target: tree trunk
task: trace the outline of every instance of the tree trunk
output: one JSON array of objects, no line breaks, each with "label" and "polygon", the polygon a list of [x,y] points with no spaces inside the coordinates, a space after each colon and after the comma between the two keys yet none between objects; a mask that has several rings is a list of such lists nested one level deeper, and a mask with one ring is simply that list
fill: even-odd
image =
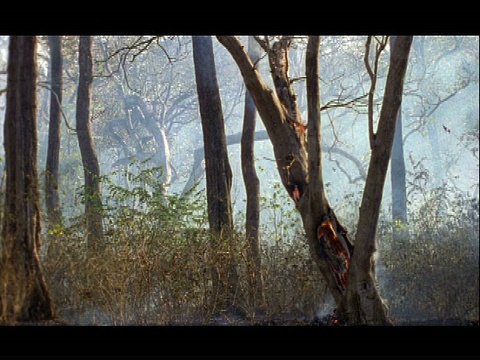
[{"label": "tree trunk", "polygon": [[[232,172],[229,162],[226,144],[226,139],[222,107],[216,74],[212,40],[210,36],[193,36],[192,41],[196,83],[202,126],[205,153],[206,169],[207,200],[209,224],[212,234],[212,241],[232,241],[233,219],[231,200]],[[222,260],[227,270],[225,275],[218,271],[213,276],[214,288],[214,295],[220,310],[226,309],[234,305],[236,295],[237,275],[232,256],[232,251],[229,251]],[[232,249],[232,244],[228,247]],[[223,279],[224,275],[228,278]]]},{"label": "tree trunk", "polygon": [[91,131],[90,111],[93,76],[93,68],[91,50],[91,36],[80,36],[79,43],[79,77],[76,108],[76,127],[79,144],[84,170],[85,184],[84,188],[86,228],[88,245],[91,249],[95,249],[99,246],[103,246],[103,234],[102,205],[100,183],[100,171],[99,164]]},{"label": "tree trunk", "polygon": [[[246,192],[247,203],[246,206],[246,221],[245,225],[246,237],[248,245],[248,277],[250,288],[250,304],[255,307],[264,308],[263,280],[261,270],[261,250],[259,232],[260,206],[259,196],[260,186],[258,177],[256,173],[254,153],[256,113],[255,105],[251,96],[247,90],[245,94],[244,116],[241,143],[241,155],[242,171]],[[251,35],[248,41],[248,53],[254,63],[258,61],[260,57],[260,49]]]},{"label": "tree trunk", "polygon": [[[400,107],[396,124],[391,160],[391,177],[392,199],[392,219],[394,223],[394,230],[395,232],[403,226],[407,221],[407,205],[406,182],[406,171],[404,157],[402,123],[402,112]],[[390,37],[390,44],[393,48],[395,41],[395,36]]]},{"label": "tree trunk", "polygon": [[4,128],[4,137],[6,164],[6,193],[2,234],[2,241],[0,269],[0,321],[32,321],[54,319],[55,311],[42,271],[39,257],[41,226],[40,197],[38,184],[37,161],[36,76],[37,66],[36,57],[37,41],[35,36],[11,36],[9,47],[7,98]]},{"label": "tree trunk", "polygon": [[[318,141],[315,148],[307,151],[307,144],[305,140],[305,126],[302,121],[288,75],[288,37],[283,38],[276,44],[270,47],[264,47],[270,57],[282,57],[278,59],[270,59],[270,66],[274,67],[271,72],[274,79],[275,91],[268,87],[246,53],[243,46],[237,38],[230,36],[217,36],[218,40],[225,46],[237,63],[244,79],[245,84],[253,99],[271,140],[273,147],[278,169],[282,183],[294,201],[301,215],[311,254],[326,281],[337,304],[341,302],[344,289],[326,261],[323,240],[318,238],[318,230],[321,224],[330,224],[335,237],[350,253],[354,250],[346,231],[339,222],[324,195],[323,182],[320,174],[316,174],[315,187],[309,188],[309,174],[308,151],[312,151],[319,156],[309,159],[315,163],[313,172],[321,171],[320,130],[318,123],[318,130],[309,131],[309,146]],[[308,65],[312,76],[318,71],[316,63],[318,56],[314,50],[310,49],[311,56]],[[318,97],[315,103],[308,105],[316,109],[319,101],[318,89],[310,83],[311,96]],[[317,114],[309,115],[309,121],[311,116],[319,122],[319,109]]]},{"label": "tree trunk", "polygon": [[355,241],[355,254],[352,259],[348,280],[346,299],[346,308],[342,307],[339,312],[340,316],[347,319],[350,324],[360,324],[387,325],[392,324],[387,315],[387,309],[379,294],[375,276],[375,267],[374,254],[376,250],[376,233],[383,190],[394,138],[395,129],[402,98],[404,79],[408,62],[408,58],[413,36],[398,36],[392,47],[390,55],[390,64],[385,87],[384,98],[379,118],[377,132],[374,136],[371,153],[371,157],[364,191],[360,209],[360,213]]},{"label": "tree trunk", "polygon": [[391,163],[391,177],[392,199],[392,219],[394,223],[394,229],[396,229],[407,223],[407,205],[406,182],[406,172],[403,147],[402,122],[402,113],[400,108],[398,115],[393,145]]},{"label": "tree trunk", "polygon": [[[289,37],[284,37],[270,46],[268,39],[257,38],[268,54],[275,88],[275,93],[266,85],[237,38],[230,36],[217,36],[218,40],[226,47],[236,62],[271,139],[281,179],[301,214],[312,256],[325,279],[338,307],[337,314],[341,320],[347,320],[352,324],[390,324],[381,300],[374,285],[374,263],[373,259],[375,234],[386,171],[390,157],[396,118],[398,112],[411,37],[401,38],[395,46],[393,53],[378,132],[378,136],[373,136],[372,153],[359,226],[363,232],[356,233],[361,245],[359,255],[355,246],[355,253],[346,231],[339,222],[325,197],[322,178],[320,118],[318,79],[318,60],[319,38],[315,36],[310,37],[307,49],[306,65],[309,119],[308,124],[308,157],[304,134],[304,126],[295,103],[295,96],[289,87],[288,72],[288,55]],[[357,314],[369,314],[361,317]]]},{"label": "tree trunk", "polygon": [[50,115],[48,145],[45,178],[45,197],[47,217],[49,230],[62,223],[62,216],[61,212],[58,188],[58,177],[59,165],[60,143],[61,112],[62,98],[62,65],[63,61],[61,51],[61,36],[49,36],[51,67],[51,85],[50,108]]}]

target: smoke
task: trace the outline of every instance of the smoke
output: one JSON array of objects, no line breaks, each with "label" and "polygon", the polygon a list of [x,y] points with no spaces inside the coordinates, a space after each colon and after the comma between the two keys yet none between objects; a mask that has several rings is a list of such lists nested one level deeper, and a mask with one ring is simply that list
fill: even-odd
[{"label": "smoke", "polygon": [[332,295],[328,292],[325,296],[324,298],[324,302],[320,305],[316,313],[316,318],[321,319],[325,318],[332,315],[335,309],[335,302]]}]

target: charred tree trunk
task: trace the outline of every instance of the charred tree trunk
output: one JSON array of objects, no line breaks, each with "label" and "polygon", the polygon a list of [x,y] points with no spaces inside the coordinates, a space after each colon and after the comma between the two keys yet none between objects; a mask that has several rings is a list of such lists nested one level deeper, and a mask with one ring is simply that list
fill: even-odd
[{"label": "charred tree trunk", "polygon": [[36,57],[37,41],[35,36],[11,36],[9,47],[6,114],[5,112],[4,137],[6,164],[6,193],[2,234],[2,242],[0,266],[0,321],[33,321],[53,319],[55,315],[53,304],[42,271],[39,257],[41,226],[40,197],[38,184],[37,161],[36,77],[37,66]]},{"label": "charred tree trunk", "polygon": [[320,36],[312,36],[308,39],[306,58],[306,68],[308,115],[308,161],[309,177],[308,196],[299,205],[312,256],[325,279],[337,304],[341,302],[345,292],[346,282],[346,277],[348,273],[350,260],[353,253],[353,246],[346,231],[338,221],[326,198],[322,170],[321,124],[320,107],[320,91],[318,81],[319,77],[318,60],[320,45]]},{"label": "charred tree trunk", "polygon": [[[210,36],[192,36],[195,75],[202,126],[205,153],[207,200],[209,224],[214,241],[232,241],[233,219],[231,200],[232,171],[229,163],[222,107],[216,74],[212,40]],[[237,274],[232,257],[231,251],[223,259],[227,268],[227,274],[215,273],[213,278],[215,295],[218,307],[223,310],[235,305]],[[226,274],[227,280],[223,278]],[[229,244],[231,249],[233,244]]]},{"label": "charred tree trunk", "polygon": [[90,36],[80,36],[79,43],[79,77],[76,108],[76,127],[84,172],[85,185],[84,187],[86,227],[88,244],[90,248],[95,249],[103,245],[103,226],[102,205],[100,183],[100,171],[99,164],[91,131],[90,111],[93,77],[93,67],[91,51],[92,42]]},{"label": "charred tree trunk", "polygon": [[[250,288],[250,302],[252,306],[263,308],[264,304],[263,281],[261,270],[261,250],[259,232],[260,206],[260,185],[258,177],[256,173],[254,153],[256,110],[255,105],[251,96],[247,89],[245,96],[244,116],[241,143],[241,154],[242,172],[244,180],[247,201],[246,208],[246,221],[245,225],[246,237],[248,245],[248,277]],[[260,49],[254,39],[250,36],[248,42],[248,52],[254,64],[260,59]]]},{"label": "charred tree trunk", "polygon": [[[288,49],[290,45],[290,37],[285,37],[271,45],[266,41],[259,40],[269,56],[269,61],[276,91],[268,87],[255,67],[238,39],[231,36],[217,36],[218,40],[225,46],[237,63],[244,79],[245,84],[253,99],[271,140],[278,169],[282,183],[295,203],[301,215],[312,255],[328,284],[330,290],[337,304],[341,302],[344,286],[334,274],[325,259],[325,236],[319,236],[318,229],[323,224],[331,231],[328,236],[336,239],[351,253],[353,248],[346,231],[339,222],[325,197],[323,187],[321,175],[316,172],[321,171],[320,130],[313,130],[309,135],[309,145],[318,142],[315,148],[307,149],[306,134],[306,127],[301,117],[288,75]],[[312,150],[316,156],[309,160],[315,162],[312,169],[315,173],[315,190],[309,186],[310,179],[308,154]],[[314,62],[318,60],[318,54],[315,55],[315,44],[310,44],[310,52],[317,60],[309,58],[309,67],[313,77],[318,70]],[[313,97],[318,97],[315,103],[309,105],[316,111],[319,101],[318,89],[310,83],[309,87]],[[309,121],[311,116],[319,122],[319,109],[317,114],[309,115]],[[314,208],[310,209],[310,203]]]},{"label": "charred tree trunk", "polygon": [[[306,61],[308,104],[308,153],[305,138],[305,126],[302,122],[288,78],[288,55],[289,37],[283,37],[270,46],[268,38],[257,38],[268,54],[275,88],[275,92],[266,85],[238,40],[231,36],[217,36],[218,40],[226,47],[238,65],[248,89],[252,96],[272,142],[279,172],[283,183],[300,212],[310,247],[310,251],[327,283],[338,307],[337,314],[341,320],[347,320],[352,324],[390,324],[385,308],[375,286],[374,263],[373,259],[375,235],[386,169],[384,162],[388,165],[398,109],[400,103],[409,45],[411,37],[402,38],[392,51],[392,64],[387,81],[384,105],[377,134],[371,134],[372,144],[372,156],[364,199],[355,246],[355,253],[346,231],[339,222],[325,197],[322,178],[320,118],[318,79],[318,59],[319,39],[316,35],[309,38]],[[359,252],[356,245],[359,240],[361,245]]]},{"label": "charred tree trunk", "polygon": [[45,177],[45,198],[48,226],[51,229],[62,223],[62,216],[61,212],[58,188],[58,177],[59,165],[60,143],[61,112],[62,98],[62,65],[63,61],[61,51],[61,36],[49,36],[50,53],[51,63],[51,85],[50,108],[50,118],[49,127],[48,146]]}]

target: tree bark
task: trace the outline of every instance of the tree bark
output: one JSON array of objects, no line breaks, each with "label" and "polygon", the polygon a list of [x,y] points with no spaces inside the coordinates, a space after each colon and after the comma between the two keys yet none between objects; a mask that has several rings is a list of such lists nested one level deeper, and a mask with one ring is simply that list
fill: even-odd
[{"label": "tree bark", "polygon": [[[277,90],[282,92],[283,96],[291,94],[291,89],[284,90],[284,86],[289,86],[289,81],[282,81],[274,92],[264,81],[245,51],[244,47],[236,37],[230,36],[217,36],[218,40],[225,46],[237,63],[244,80],[245,84],[253,99],[258,112],[264,124],[273,146],[276,161],[282,183],[291,195],[295,186],[303,195],[308,183],[307,152],[304,139],[298,135],[297,128],[299,112],[295,113],[287,100],[281,100],[277,94]],[[280,80],[284,79],[286,75],[277,70],[277,75]],[[275,54],[284,56],[287,52],[278,50]],[[287,72],[288,66],[282,65],[281,69]],[[283,63],[279,59],[277,63]]]},{"label": "tree bark", "polygon": [[84,171],[85,184],[84,188],[85,204],[85,214],[88,246],[92,249],[96,249],[100,246],[103,246],[103,232],[102,205],[100,183],[100,171],[99,164],[91,131],[90,111],[93,77],[93,67],[91,51],[92,42],[90,36],[80,36],[79,43],[79,77],[76,108],[76,127],[77,133]]},{"label": "tree bark", "polygon": [[[229,163],[222,107],[216,74],[212,40],[210,36],[193,36],[192,40],[195,75],[202,126],[205,153],[208,217],[213,240],[222,242],[227,241],[232,241],[233,216],[230,192],[232,184],[232,171]],[[227,268],[227,279],[223,280],[221,272],[214,273],[214,293],[217,299],[217,304],[221,311],[234,305],[236,294],[237,274],[230,251],[225,257],[224,261]]]},{"label": "tree bark", "polygon": [[379,294],[375,276],[375,267],[374,254],[376,250],[376,233],[385,180],[393,143],[397,118],[401,104],[404,81],[412,39],[412,36],[399,36],[394,43],[390,55],[390,64],[385,87],[384,97],[377,129],[372,146],[370,163],[360,209],[360,213],[355,241],[355,254],[352,259],[348,280],[346,299],[346,308],[342,307],[339,312],[341,317],[347,318],[350,324],[388,325],[392,324],[387,314],[387,309]]},{"label": "tree bark", "polygon": [[40,199],[37,168],[37,122],[36,113],[37,109],[36,94],[37,65],[36,58],[37,41],[35,36],[11,36],[9,48],[6,114],[5,112],[4,137],[6,164],[6,196],[5,201],[0,268],[0,321],[32,321],[53,319],[56,314],[42,271],[39,257],[41,226]]},{"label": "tree bark", "polygon": [[57,225],[62,224],[62,216],[61,212],[58,188],[58,177],[59,165],[60,143],[61,113],[62,97],[62,64],[63,62],[61,50],[61,36],[49,36],[51,67],[51,85],[50,108],[50,115],[48,145],[45,178],[45,199],[48,224],[49,229],[53,229]]},{"label": "tree bark", "polygon": [[[263,280],[261,270],[261,251],[259,231],[260,213],[260,184],[255,167],[254,149],[255,135],[256,111],[255,105],[248,89],[245,94],[244,116],[241,143],[241,156],[242,172],[245,186],[247,202],[246,205],[246,217],[245,230],[248,247],[248,277],[250,288],[250,302],[252,306],[262,308],[264,307]],[[260,49],[251,35],[248,41],[248,53],[254,63],[258,61],[260,57]]]}]

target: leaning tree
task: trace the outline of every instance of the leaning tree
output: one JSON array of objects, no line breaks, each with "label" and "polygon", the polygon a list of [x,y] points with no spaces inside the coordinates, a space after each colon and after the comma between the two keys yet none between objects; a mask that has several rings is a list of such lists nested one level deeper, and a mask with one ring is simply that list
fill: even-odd
[{"label": "leaning tree", "polygon": [[[372,116],[368,117],[371,158],[360,210],[360,215],[354,248],[346,230],[339,221],[326,198],[322,174],[322,161],[318,57],[320,46],[320,37],[310,35],[307,46],[306,64],[308,123],[303,121],[289,75],[288,56],[293,36],[265,37],[256,36],[257,40],[267,54],[274,88],[268,86],[249,56],[240,40],[233,36],[216,36],[221,44],[229,51],[239,68],[247,88],[252,97],[272,143],[278,170],[283,185],[293,200],[301,215],[311,254],[324,278],[337,305],[336,316],[339,321],[351,324],[391,324],[386,308],[378,292],[375,274],[374,253],[376,249],[376,231],[385,178],[391,151],[398,111],[401,103],[404,79],[412,36],[398,37],[390,51],[390,63],[382,106],[376,132],[373,126]],[[376,63],[379,55],[381,51],[377,51]]]}]

